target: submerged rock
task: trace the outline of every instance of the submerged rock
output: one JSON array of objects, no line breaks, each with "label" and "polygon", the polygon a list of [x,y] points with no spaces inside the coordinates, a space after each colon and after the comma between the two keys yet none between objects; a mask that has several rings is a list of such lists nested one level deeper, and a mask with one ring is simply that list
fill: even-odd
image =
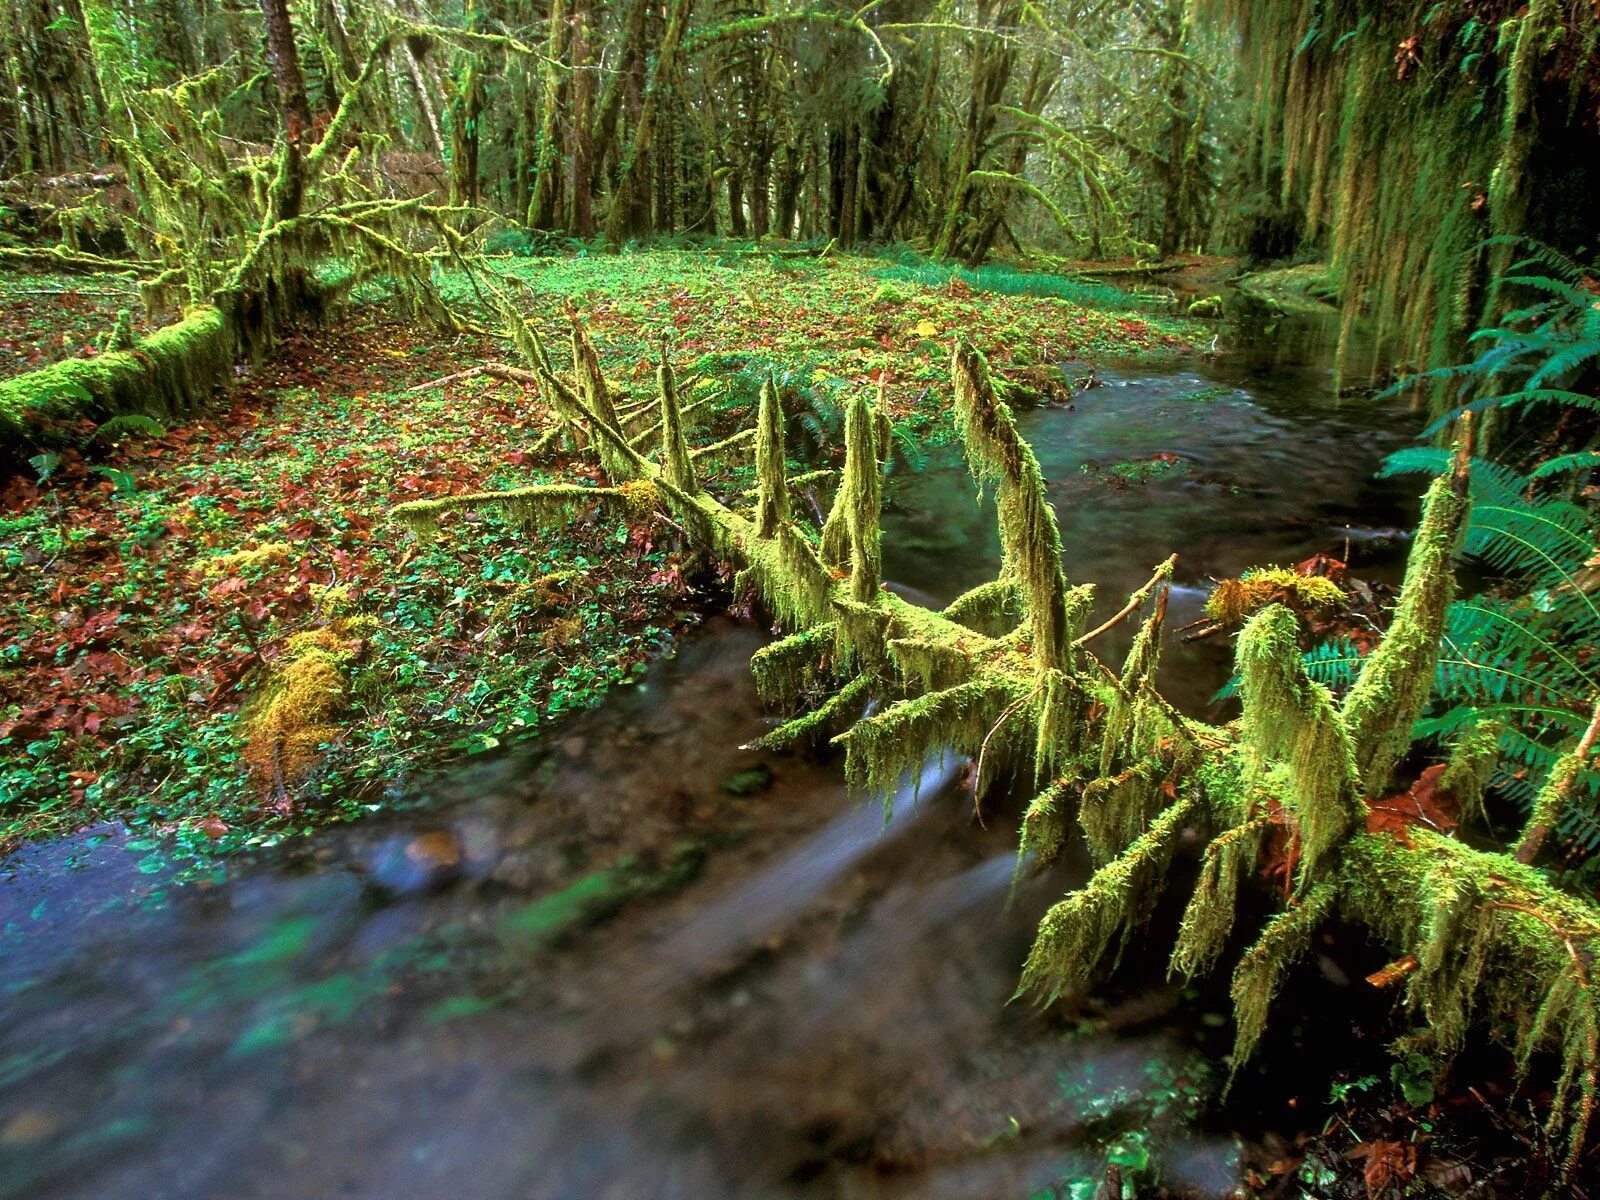
[{"label": "submerged rock", "polygon": [[379,843],[368,858],[366,866],[369,879],[384,889],[399,895],[419,894],[433,890],[455,880],[460,874],[464,855],[459,839],[451,831],[439,830],[422,833],[408,838],[401,836],[391,837]]}]

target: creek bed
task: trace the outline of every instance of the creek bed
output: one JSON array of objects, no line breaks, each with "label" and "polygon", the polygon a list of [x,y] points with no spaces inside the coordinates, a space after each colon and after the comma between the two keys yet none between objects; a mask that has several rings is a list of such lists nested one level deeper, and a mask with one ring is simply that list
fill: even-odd
[{"label": "creek bed", "polygon": [[[1214,1014],[1166,986],[1088,1006],[1084,1019],[1008,1001],[1039,914],[1087,872],[1081,856],[1014,881],[1015,826],[1002,815],[977,823],[952,763],[935,764],[886,811],[846,793],[836,764],[740,749],[769,726],[745,666],[762,632],[718,618],[647,675],[547,741],[448,771],[396,810],[241,864],[222,885],[175,887],[146,849],[110,828],[18,851],[0,866],[0,1198],[443,1197],[506,1199],[1077,1196],[1113,1159],[1192,1195],[1225,1195],[1239,1176],[1237,1140],[1205,1118],[1216,1084]],[[1174,625],[1196,615],[1208,578],[1353,544],[1362,570],[1395,571],[1417,488],[1370,478],[1382,456],[1411,437],[1417,422],[1397,404],[1330,399],[1325,330],[1299,323],[1280,337],[1235,324],[1225,333],[1241,350],[1213,361],[1111,370],[1071,408],[1024,415],[1061,517],[1070,578],[1096,581],[1107,613],[1169,553],[1179,551]],[[885,525],[888,576],[936,602],[992,576],[999,552],[991,517],[953,455],[895,483]],[[1172,645],[1163,682],[1178,702],[1198,711],[1227,676],[1225,645]]]}]

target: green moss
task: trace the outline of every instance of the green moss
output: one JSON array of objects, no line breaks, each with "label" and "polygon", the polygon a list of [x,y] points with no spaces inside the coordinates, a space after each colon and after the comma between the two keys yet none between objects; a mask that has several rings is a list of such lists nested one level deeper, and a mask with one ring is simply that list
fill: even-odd
[{"label": "green moss", "polygon": [[1299,625],[1289,608],[1274,603],[1252,619],[1239,636],[1237,656],[1244,710],[1241,724],[1245,743],[1254,754],[1258,771],[1279,763],[1287,772],[1288,789],[1282,798],[1293,819],[1300,844],[1299,878],[1303,883],[1316,877],[1325,856],[1336,848],[1345,833],[1362,819],[1353,745],[1328,690],[1305,675],[1297,638]]},{"label": "green moss", "polygon": [[1463,480],[1441,477],[1432,483],[1425,499],[1422,520],[1410,551],[1405,579],[1393,620],[1378,647],[1364,660],[1360,674],[1345,703],[1342,715],[1350,736],[1366,795],[1379,797],[1389,786],[1393,770],[1410,745],[1412,726],[1421,715],[1432,691],[1446,612],[1455,592],[1453,558],[1459,544],[1469,506]]},{"label": "green moss", "polygon": [[1286,910],[1273,918],[1236,967],[1231,986],[1237,1025],[1232,1069],[1235,1074],[1251,1056],[1266,1026],[1270,1005],[1287,970],[1309,950],[1313,934],[1332,912],[1337,893],[1330,884],[1319,884],[1306,892]]},{"label": "green moss", "polygon": [[662,462],[665,481],[692,496],[698,489],[692,458],[686,440],[673,369],[664,347],[657,372],[662,414]]},{"label": "green moss", "polygon": [[576,513],[596,505],[609,507],[620,514],[634,511],[638,493],[625,488],[601,488],[562,484],[558,485],[539,485],[494,492],[473,493],[403,503],[390,510],[390,516],[421,539],[436,535],[441,517],[447,514],[480,511],[491,509],[501,512],[509,519],[531,528],[548,527],[566,522]]},{"label": "green moss", "polygon": [[1098,870],[1083,887],[1056,904],[1046,913],[1023,969],[1019,992],[1032,992],[1048,1003],[1073,986],[1088,982],[1116,942],[1120,949],[1159,897],[1167,868],[1186,823],[1197,807],[1193,798],[1185,798],[1170,806],[1147,831],[1122,854]]},{"label": "green moss", "polygon": [[927,758],[948,750],[977,757],[990,742],[991,779],[1000,762],[1015,762],[1024,745],[1024,721],[1018,718],[1028,694],[1022,681],[991,671],[959,686],[899,702],[863,719],[833,740],[846,748],[846,772],[852,786],[871,793],[889,795],[905,774],[919,775]]},{"label": "green moss", "polygon": [[964,340],[956,345],[952,367],[955,383],[955,418],[974,478],[996,484],[1003,558],[1002,573],[1018,583],[1031,635],[1033,658],[1039,670],[1070,667],[1072,640],[1080,630],[1069,623],[1067,587],[1061,563],[1062,547],[1056,517],[1045,493],[1043,476],[1032,450],[1018,432],[1008,407],[996,397],[985,358]]},{"label": "green moss", "polygon": [[1024,614],[1023,601],[1015,579],[1002,578],[979,585],[960,596],[944,610],[944,616],[987,636],[998,637],[1016,628]]},{"label": "green moss", "polygon": [[91,359],[70,359],[0,382],[0,443],[13,447],[61,439],[72,422],[84,417],[101,422],[117,415],[135,413],[170,418],[199,409],[231,376],[235,350],[234,334],[220,309],[202,308],[138,341],[131,349],[110,351]]},{"label": "green moss", "polygon": [[758,486],[756,526],[758,538],[773,538],[779,527],[790,519],[788,487],[786,477],[782,409],[777,387],[769,371],[761,386],[756,437],[756,467]]},{"label": "green moss", "polygon": [[850,595],[857,604],[870,605],[877,600],[881,575],[881,533],[879,523],[881,500],[881,480],[875,416],[865,397],[858,394],[850,400],[846,410],[846,459],[843,482],[840,493],[846,517],[850,551]]}]

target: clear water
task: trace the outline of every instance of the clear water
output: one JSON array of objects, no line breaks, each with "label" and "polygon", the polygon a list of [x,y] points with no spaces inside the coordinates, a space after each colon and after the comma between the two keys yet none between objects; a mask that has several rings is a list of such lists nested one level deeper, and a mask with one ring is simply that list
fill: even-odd
[{"label": "clear water", "polygon": [[[22,850],[0,866],[0,1198],[566,1198],[996,1197],[1067,1194],[1101,1175],[1107,1158],[1158,1150],[1166,1183],[1197,1195],[1224,1195],[1236,1177],[1234,1142],[1195,1119],[1211,1086],[1206,1059],[1162,989],[1098,1007],[1090,1024],[1008,1001],[1038,915],[1085,871],[1078,861],[1012,887],[1014,830],[974,821],[969,799],[932,769],[920,796],[902,794],[888,815],[845,794],[836,765],[740,750],[767,725],[745,669],[760,632],[716,620],[636,686],[565,728],[558,742],[463,766],[423,790],[410,808],[239,865],[223,886],[175,888],[113,829]],[[1342,546],[1346,526],[1406,526],[1412,489],[1373,484],[1371,468],[1415,426],[1404,411],[1329,399],[1325,350],[1289,339],[1328,333],[1296,326],[1266,340],[1229,360],[1111,373],[1071,411],[1038,411],[1022,418],[1052,483],[1073,579],[1097,580],[1108,611],[1174,548],[1181,553],[1175,617],[1192,614],[1208,576]],[[887,571],[902,584],[942,600],[990,576],[998,553],[990,521],[952,459],[896,486],[887,539]],[[1222,681],[1221,648],[1172,649],[1167,686],[1196,706]],[[645,881],[619,909],[594,906],[594,873],[624,858]],[[1146,482],[1107,483],[1110,466],[1171,454],[1174,469]],[[759,763],[771,771],[770,788],[738,796],[722,785]],[[1358,543],[1380,566],[1397,555],[1362,532]]]}]

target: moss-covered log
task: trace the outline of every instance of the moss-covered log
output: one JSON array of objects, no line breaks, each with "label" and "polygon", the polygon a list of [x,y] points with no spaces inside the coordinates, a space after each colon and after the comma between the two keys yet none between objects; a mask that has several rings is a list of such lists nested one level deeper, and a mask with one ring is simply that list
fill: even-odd
[{"label": "moss-covered log", "polygon": [[[877,450],[866,399],[852,400],[834,560],[773,500],[785,487],[773,397],[761,406],[757,511],[730,508],[698,483],[684,487],[669,368],[661,373],[666,436],[648,455],[551,373],[545,379],[596,442],[653,494],[690,535],[735,564],[774,618],[794,632],[759,652],[751,664],[761,691],[775,702],[810,706],[769,740],[834,737],[853,785],[886,796],[935,753],[954,751],[976,759],[975,792],[1006,778],[1040,789],[1023,820],[1022,850],[1045,862],[1059,852],[1075,817],[1088,834],[1099,870],[1046,914],[1021,978],[1024,990],[1048,1000],[1090,980],[1137,932],[1175,873],[1167,869],[1185,835],[1199,833],[1207,845],[1170,962],[1185,977],[1214,968],[1232,930],[1241,887],[1254,875],[1271,826],[1285,829],[1297,885],[1237,964],[1232,985],[1239,1020],[1236,1068],[1258,1043],[1279,983],[1325,920],[1355,921],[1419,964],[1404,980],[1403,1002],[1424,1017],[1438,1062],[1447,1063],[1475,1022],[1512,1020],[1519,1064],[1528,1071],[1538,1050],[1555,1050],[1557,1091],[1549,1126],[1567,1137],[1574,1163],[1587,1137],[1600,1058],[1600,1018],[1588,973],[1600,946],[1600,908],[1568,895],[1508,853],[1485,851],[1420,828],[1403,835],[1369,831],[1364,797],[1396,768],[1397,725],[1408,727],[1417,707],[1415,677],[1428,672],[1465,497],[1453,479],[1432,488],[1393,626],[1344,712],[1304,671],[1291,610],[1271,602],[1253,616],[1239,639],[1244,716],[1215,728],[1181,717],[1154,689],[1169,561],[1113,620],[1150,610],[1120,673],[1095,659],[1081,630],[1091,591],[1065,583],[1058,535],[1036,463],[990,383],[982,357],[959,345],[952,365],[972,469],[999,491],[1005,557],[1001,580],[966,595],[944,614],[921,609],[877,586]],[[526,491],[468,497],[454,508],[497,503],[540,521],[546,502],[529,507]],[[1528,996],[1543,998],[1536,1014],[1525,1013]]]},{"label": "moss-covered log", "polygon": [[169,418],[191,412],[209,400],[231,376],[237,343],[233,326],[218,308],[193,309],[184,319],[141,338],[129,349],[112,351],[87,359],[69,359],[0,382],[0,458],[21,459],[26,448],[61,441],[80,418],[101,421],[114,416],[135,413]]}]

